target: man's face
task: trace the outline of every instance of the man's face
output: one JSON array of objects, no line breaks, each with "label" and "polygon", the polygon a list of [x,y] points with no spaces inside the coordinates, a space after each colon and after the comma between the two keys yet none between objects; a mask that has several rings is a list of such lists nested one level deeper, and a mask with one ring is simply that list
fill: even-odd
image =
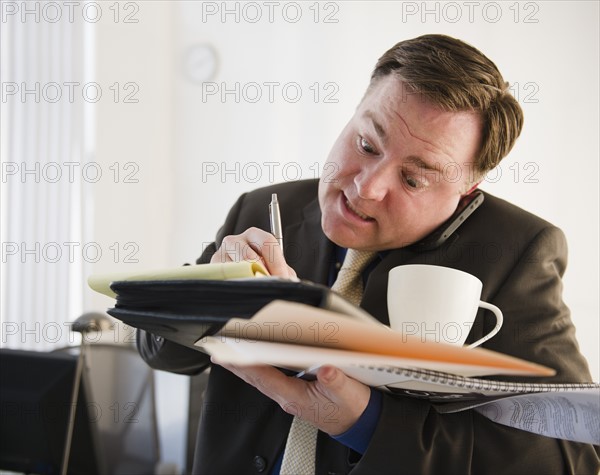
[{"label": "man's face", "polygon": [[474,112],[446,112],[425,101],[422,96],[412,93],[396,77],[388,76],[379,80],[366,95],[335,143],[324,167],[319,187],[319,200],[322,212],[322,226],[326,236],[340,246],[364,250],[381,250],[402,247],[420,240],[444,222],[455,210],[461,196],[468,189],[473,178],[472,166],[481,143],[481,119]]}]

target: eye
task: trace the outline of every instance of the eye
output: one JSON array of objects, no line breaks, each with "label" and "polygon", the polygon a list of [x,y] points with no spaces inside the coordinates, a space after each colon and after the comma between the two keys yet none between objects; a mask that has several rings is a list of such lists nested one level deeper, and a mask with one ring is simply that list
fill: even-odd
[{"label": "eye", "polygon": [[377,153],[374,147],[363,137],[359,136],[358,140],[359,144],[359,147],[365,152],[369,154],[375,154]]},{"label": "eye", "polygon": [[427,187],[429,184],[428,180],[423,176],[419,176],[413,173],[403,175],[404,182],[410,190],[421,190]]},{"label": "eye", "polygon": [[418,189],[420,187],[420,183],[419,182],[416,178],[409,176],[405,178],[405,181],[410,188]]}]

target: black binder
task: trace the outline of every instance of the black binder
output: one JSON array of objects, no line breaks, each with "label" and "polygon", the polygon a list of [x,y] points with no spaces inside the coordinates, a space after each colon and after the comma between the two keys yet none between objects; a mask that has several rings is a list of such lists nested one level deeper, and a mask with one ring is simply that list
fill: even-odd
[{"label": "black binder", "polygon": [[114,281],[109,287],[117,294],[115,307],[108,310],[110,315],[133,327],[145,330],[188,347],[199,349],[193,345],[201,337],[215,335],[230,318],[250,318],[267,304],[275,300],[284,300],[296,302],[340,312],[368,321],[376,321],[372,316],[348,302],[325,286],[306,281],[294,281],[272,278],[252,278],[229,280],[177,280],[155,281]]}]

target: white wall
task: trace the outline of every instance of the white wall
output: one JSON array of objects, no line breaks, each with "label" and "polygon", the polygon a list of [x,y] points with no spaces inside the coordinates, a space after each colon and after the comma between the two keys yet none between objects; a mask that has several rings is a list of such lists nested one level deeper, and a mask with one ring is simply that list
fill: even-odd
[{"label": "white wall", "polygon": [[[170,255],[174,246],[172,214],[177,205],[174,201],[173,110],[173,83],[176,70],[172,62],[174,52],[172,6],[165,2],[122,2],[119,6],[119,22],[115,21],[114,3],[103,4],[103,19],[95,24],[95,48],[96,56],[94,77],[108,97],[94,104],[96,145],[91,159],[99,164],[106,178],[88,186],[90,216],[94,216],[90,224],[88,240],[99,243],[103,251],[103,258],[88,268],[90,273],[110,272],[144,268],[159,268],[174,264]],[[157,412],[163,461],[175,463],[182,469],[185,465],[185,444],[189,379],[183,376],[156,371],[155,378]],[[114,300],[87,290],[87,310],[104,310],[113,306]],[[120,333],[132,337],[130,328]]]},{"label": "white wall", "polygon": [[[136,162],[139,184],[107,183],[94,188],[94,239],[106,244],[134,242],[138,247],[136,266],[149,268],[190,262],[200,254],[203,243],[211,241],[227,210],[241,192],[284,179],[313,177],[363,93],[376,58],[397,41],[430,32],[451,34],[474,44],[496,62],[506,79],[515,85],[526,116],[525,129],[513,152],[501,165],[502,177],[483,188],[534,212],[563,228],[570,244],[570,262],[565,281],[565,299],[572,310],[581,346],[590,364],[595,380],[599,380],[598,237],[598,2],[450,2],[344,2],[306,3],[280,2],[274,7],[272,23],[265,3],[245,4],[231,1],[226,7],[240,14],[221,17],[222,2],[137,2],[136,24],[105,22],[97,24],[97,76],[106,84],[133,82],[139,85],[138,104],[104,103],[98,108],[96,160],[104,164]],[[214,80],[220,89],[240,83],[240,96],[202,96],[202,86],[190,80],[186,55],[192,45],[210,43],[218,53],[218,68]],[[303,96],[295,103],[282,96],[283,85],[297,83]],[[170,408],[185,403],[185,388],[173,391],[169,382]],[[107,261],[95,266],[94,271],[129,267],[122,257],[116,263]],[[104,309],[111,303],[88,294],[89,309]],[[271,103],[264,82],[279,82]],[[257,90],[249,85],[252,81],[261,85],[262,100],[251,102]],[[219,9],[218,14],[203,17],[201,9]],[[293,24],[298,8],[303,16]],[[251,23],[259,10],[263,18]],[[320,94],[315,103],[315,82]],[[435,12],[422,16],[425,8]],[[169,412],[166,418],[180,417]]]}]

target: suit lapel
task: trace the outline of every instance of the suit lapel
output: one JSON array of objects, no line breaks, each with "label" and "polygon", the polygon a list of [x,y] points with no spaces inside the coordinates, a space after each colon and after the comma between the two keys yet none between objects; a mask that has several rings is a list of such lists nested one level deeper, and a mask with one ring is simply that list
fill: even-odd
[{"label": "suit lapel", "polygon": [[286,260],[296,271],[299,278],[308,280],[318,283],[327,283],[330,261],[332,257],[333,245],[324,234],[321,227],[321,214],[318,201],[316,198],[302,210],[300,221],[289,225],[284,228],[284,244]]}]

